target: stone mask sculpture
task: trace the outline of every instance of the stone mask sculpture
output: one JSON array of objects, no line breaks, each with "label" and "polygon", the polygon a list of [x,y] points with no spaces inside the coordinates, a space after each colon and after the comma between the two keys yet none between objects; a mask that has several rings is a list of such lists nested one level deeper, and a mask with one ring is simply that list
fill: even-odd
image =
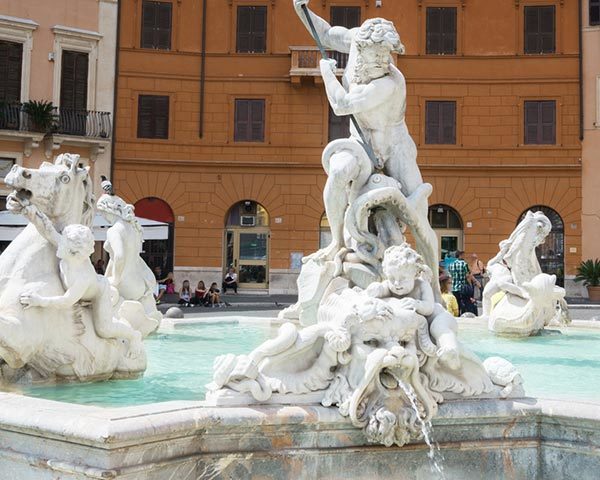
[{"label": "stone mask sculpture", "polygon": [[491,277],[483,293],[483,314],[488,320],[488,329],[497,335],[516,336],[528,336],[537,334],[546,326],[552,324],[566,324],[570,322],[567,305],[564,299],[565,290],[555,285],[557,277],[542,273],[536,254],[535,249],[544,242],[552,227],[550,220],[541,212],[528,211],[524,218],[517,226],[509,238],[500,243],[500,252],[489,261],[487,267]]},{"label": "stone mask sculpture", "polygon": [[[105,279],[90,274],[87,263],[82,262],[68,266],[65,262],[71,254],[87,256],[89,248],[90,230],[95,208],[89,169],[79,166],[79,155],[63,154],[58,156],[54,164],[45,162],[37,169],[14,166],[4,182],[15,189],[7,198],[7,208],[12,212],[26,215],[32,222],[11,243],[0,257],[0,380],[7,382],[52,381],[58,379],[87,381],[117,377],[134,377],[142,374],[146,366],[146,359],[141,342],[141,335],[133,329],[128,321],[112,308],[113,293]],[[79,275],[86,275],[86,288],[82,295],[69,293]],[[74,242],[71,249],[67,242]],[[118,325],[117,332],[111,328]]]},{"label": "stone mask sculpture", "polygon": [[[426,218],[431,185],[423,183],[416,161],[416,148],[405,125],[406,88],[403,76],[390,60],[390,52],[404,50],[392,23],[382,19],[367,20],[359,29],[331,28],[327,22],[304,9],[308,0],[293,0],[302,21],[316,32],[327,48],[350,54],[341,85],[329,60],[321,60],[321,71],[329,101],[336,114],[353,114],[362,133],[353,128],[351,138],[332,141],[323,152],[323,165],[328,175],[323,197],[334,240],[329,246],[306,258],[298,281],[299,303],[283,312],[281,318],[299,321],[282,325],[277,336],[245,356],[224,355],[216,359],[207,401],[217,405],[236,405],[257,403],[302,404],[318,403],[335,407],[356,426],[363,429],[370,442],[402,445],[421,434],[420,426],[435,416],[439,402],[456,397],[499,397],[524,393],[518,381],[508,389],[504,378],[486,370],[481,361],[459,342],[457,321],[437,302],[439,286],[431,271],[437,271],[437,239]],[[416,241],[416,252],[405,242],[404,229],[409,227]],[[494,382],[489,373],[503,381]]]}]

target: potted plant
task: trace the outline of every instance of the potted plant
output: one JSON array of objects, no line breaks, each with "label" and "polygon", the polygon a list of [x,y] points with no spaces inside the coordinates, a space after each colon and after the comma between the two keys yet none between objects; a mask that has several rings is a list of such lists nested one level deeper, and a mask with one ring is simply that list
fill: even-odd
[{"label": "potted plant", "polygon": [[593,260],[590,259],[582,261],[577,268],[577,274],[575,278],[575,282],[582,282],[587,287],[589,299],[593,301],[600,301],[600,260],[598,259]]},{"label": "potted plant", "polygon": [[55,109],[52,103],[45,101],[28,101],[23,104],[23,112],[27,115],[28,121],[29,129],[33,131],[46,133],[50,131],[54,128],[56,121]]}]

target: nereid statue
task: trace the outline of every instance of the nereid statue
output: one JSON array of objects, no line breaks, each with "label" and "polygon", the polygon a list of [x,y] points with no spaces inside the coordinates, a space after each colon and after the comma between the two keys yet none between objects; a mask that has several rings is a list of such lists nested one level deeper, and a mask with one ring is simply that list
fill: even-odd
[{"label": "nereid statue", "polygon": [[89,259],[94,243],[91,227],[95,208],[89,169],[79,166],[79,155],[63,154],[58,156],[54,164],[44,162],[38,170],[15,165],[4,181],[15,189],[7,198],[7,210],[24,215],[32,222],[11,243],[0,257],[0,382],[54,381],[58,379],[81,381],[140,376],[146,368],[146,357],[142,340],[149,330],[137,327],[147,323],[144,307],[137,300],[128,304],[120,298],[119,291],[110,284],[110,279],[97,275]]},{"label": "nereid statue", "polygon": [[[437,241],[426,216],[431,185],[423,183],[416,161],[416,148],[405,123],[406,93],[404,77],[391,61],[391,52],[403,53],[404,48],[392,23],[382,19],[369,19],[358,29],[335,28],[306,9],[307,0],[293,0],[298,14],[309,29],[312,22],[325,47],[350,54],[342,85],[334,75],[332,60],[321,60],[321,70],[329,102],[336,114],[354,114],[361,133],[353,126],[351,138],[332,141],[323,152],[323,165],[328,176],[323,199],[332,231],[332,244],[305,258],[298,281],[299,301],[279,316],[299,323],[283,323],[278,334],[247,355],[224,355],[216,359],[207,401],[221,406],[254,403],[334,405],[358,427],[363,428],[368,440],[387,445],[402,445],[420,434],[422,425],[435,415],[439,403],[449,398],[518,396],[523,393],[520,375],[502,375],[511,368],[505,360],[488,362],[490,371],[458,341],[456,320],[440,305],[437,278]],[[405,242],[404,231],[408,227],[416,240],[416,251]]]},{"label": "nereid statue", "polygon": [[541,212],[528,211],[524,218],[517,226],[509,238],[501,242],[499,253],[489,261],[487,267],[490,274],[490,280],[483,293],[483,315],[487,317],[489,330],[499,335],[516,336],[528,336],[537,334],[546,326],[552,324],[560,325],[569,323],[570,319],[567,306],[564,299],[565,291],[562,287],[556,286],[556,276],[542,273],[536,254],[535,248],[544,242],[552,227],[550,220]]}]

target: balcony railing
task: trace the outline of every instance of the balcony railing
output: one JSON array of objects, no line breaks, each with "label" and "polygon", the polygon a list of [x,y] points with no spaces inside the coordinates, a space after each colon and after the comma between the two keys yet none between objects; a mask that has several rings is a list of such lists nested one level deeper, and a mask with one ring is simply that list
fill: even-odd
[{"label": "balcony railing", "polygon": [[109,138],[111,133],[111,129],[110,112],[79,110],[64,108],[57,108],[57,122],[56,133],[70,135],[75,135],[102,138]]},{"label": "balcony railing", "polygon": [[[321,56],[317,47],[299,46],[290,46],[291,56],[291,65],[290,76],[320,76],[319,63]],[[338,71],[341,73],[344,68],[346,68],[348,60],[348,54],[335,51],[326,51],[331,58],[336,59]]]},{"label": "balcony railing", "polygon": [[[58,134],[99,138],[110,138],[112,126],[110,113],[106,112],[82,110],[54,107],[54,120],[51,127],[41,133]],[[0,104],[0,129],[6,130],[23,131],[40,131],[40,128],[36,127],[29,114],[24,111],[23,104],[17,103],[11,104]]]}]

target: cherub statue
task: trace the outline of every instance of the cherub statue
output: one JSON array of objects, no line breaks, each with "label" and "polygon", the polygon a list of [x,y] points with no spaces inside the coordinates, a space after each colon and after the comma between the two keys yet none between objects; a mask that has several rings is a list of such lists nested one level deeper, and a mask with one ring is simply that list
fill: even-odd
[{"label": "cherub statue", "polygon": [[[439,304],[435,302],[434,295],[430,280],[432,273],[429,267],[425,263],[422,257],[405,242],[399,246],[392,246],[386,250],[382,265],[384,276],[384,281],[373,283],[366,289],[367,295],[376,298],[384,299],[394,311],[410,309],[428,319],[429,333],[438,347],[437,354],[441,361],[451,368],[458,368],[460,365],[457,335],[458,326],[456,320]],[[421,339],[422,349],[424,343]]]},{"label": "cherub statue", "polygon": [[111,288],[108,281],[104,276],[98,275],[89,259],[94,250],[94,238],[90,228],[79,224],[67,225],[63,230],[62,234],[57,232],[48,217],[33,205],[24,206],[24,212],[42,235],[57,248],[56,256],[60,259],[59,266],[61,277],[65,291],[64,295],[47,297],[33,292],[26,292],[21,294],[20,301],[25,308],[36,307],[52,307],[60,309],[70,308],[78,303],[91,305],[93,323],[96,334],[100,337],[106,339],[116,339],[129,341],[128,357],[138,357],[143,351],[142,334],[135,330],[125,321],[113,318],[112,313]]}]

